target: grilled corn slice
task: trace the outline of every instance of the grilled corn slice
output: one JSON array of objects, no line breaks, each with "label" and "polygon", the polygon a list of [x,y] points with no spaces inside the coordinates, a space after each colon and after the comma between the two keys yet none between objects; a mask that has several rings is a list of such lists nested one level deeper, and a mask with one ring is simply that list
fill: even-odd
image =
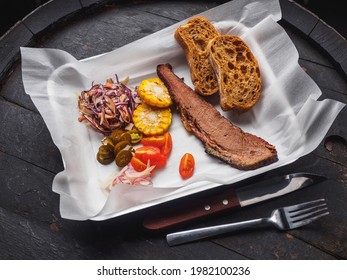
[{"label": "grilled corn slice", "polygon": [[138,93],[142,100],[149,105],[157,107],[164,108],[168,107],[173,104],[170,96],[168,90],[162,81],[158,78],[151,78],[149,79],[143,80],[140,84],[138,88]]},{"label": "grilled corn slice", "polygon": [[148,136],[156,135],[160,135],[166,132],[171,124],[172,116],[170,108],[157,108],[150,106],[145,103],[141,103],[134,111],[133,116],[133,121],[136,128],[145,135]]}]

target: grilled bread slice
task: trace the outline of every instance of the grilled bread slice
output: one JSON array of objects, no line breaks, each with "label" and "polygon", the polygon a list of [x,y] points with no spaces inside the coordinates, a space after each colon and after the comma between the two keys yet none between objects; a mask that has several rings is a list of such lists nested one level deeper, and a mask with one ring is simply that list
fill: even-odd
[{"label": "grilled bread slice", "polygon": [[239,113],[245,112],[254,106],[259,99],[262,86],[262,82],[258,62],[248,46],[242,39],[237,36],[229,35],[218,35],[211,40],[208,47],[210,62],[216,74],[219,86],[220,104],[223,111],[233,110]]},{"label": "grilled bread slice", "polygon": [[203,17],[198,16],[191,19],[183,26],[178,27],[175,32],[174,36],[176,40],[184,50],[190,70],[190,76],[196,92],[204,96],[211,95],[218,92],[218,82],[214,71],[209,61],[209,56],[207,48],[210,41],[220,33],[217,30],[210,21]]}]

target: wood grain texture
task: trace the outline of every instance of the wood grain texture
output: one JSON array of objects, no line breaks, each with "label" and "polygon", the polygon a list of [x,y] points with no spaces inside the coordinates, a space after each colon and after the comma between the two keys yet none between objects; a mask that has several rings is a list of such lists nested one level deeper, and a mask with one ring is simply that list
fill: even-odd
[{"label": "wood grain texture", "polygon": [[229,189],[212,196],[199,197],[194,199],[194,196],[185,203],[179,202],[180,207],[178,209],[176,204],[171,207],[166,207],[160,211],[156,211],[150,212],[148,216],[144,219],[143,224],[144,227],[149,230],[160,230],[181,224],[190,222],[193,220],[201,218],[205,218],[215,214],[240,208],[240,202],[233,188],[229,188]]},{"label": "wood grain texture", "polygon": [[313,14],[309,11],[305,9],[294,1],[282,0],[280,0],[280,3],[282,11],[282,16],[285,20],[286,22],[290,24],[298,30],[308,36],[313,29],[319,20],[317,16]]},{"label": "wood grain texture", "polygon": [[[133,213],[118,218],[100,222],[85,221],[81,222],[62,219],[59,214],[59,197],[51,188],[54,176],[63,169],[60,153],[54,144],[43,120],[23,88],[18,50],[18,46],[32,44],[36,47],[46,47],[62,49],[81,59],[110,51],[226,1],[211,2],[207,1],[118,1],[114,4],[105,5],[105,1],[83,0],[78,2],[88,8],[77,12],[61,20],[56,17],[53,25],[47,23],[30,23],[37,34],[33,42],[32,33],[22,26],[17,28],[22,37],[7,37],[9,45],[17,47],[13,56],[4,60],[7,66],[1,68],[2,82],[0,88],[0,237],[0,259],[287,259],[347,259],[347,217],[345,209],[347,199],[346,132],[346,108],[341,112],[325,138],[315,151],[291,164],[239,183],[233,187],[238,187],[255,181],[292,172],[312,172],[327,176],[329,180],[301,191],[264,203],[192,223],[190,227],[202,226],[267,216],[274,208],[323,197],[327,199],[331,215],[304,229],[285,233],[274,230],[240,233],[170,248],[164,240],[165,232],[153,233],[142,229],[142,220],[152,209],[160,211],[160,207]],[[319,20],[286,0],[281,0],[284,18],[281,23],[296,46],[300,57],[299,63],[323,91],[321,99],[332,98],[346,103],[347,85],[340,66],[342,57],[337,54],[339,49],[347,53],[345,48],[327,44],[324,38],[335,38],[330,29],[326,29],[317,24]],[[7,49],[1,47],[0,55],[5,58]],[[330,49],[332,54],[326,55]],[[315,40],[322,41],[319,45]]]},{"label": "wood grain texture", "polygon": [[332,59],[335,63],[343,75],[346,80],[347,77],[347,56],[346,52],[347,40],[337,33],[330,27],[321,21],[319,21],[311,33],[310,36],[315,42],[319,44]]},{"label": "wood grain texture", "polygon": [[19,56],[19,50],[20,46],[30,45],[33,39],[33,34],[26,27],[23,23],[19,22],[10,30],[0,38],[0,84],[1,86],[2,81],[7,75],[11,69],[14,63],[18,62]]},{"label": "wood grain texture", "polygon": [[50,134],[41,116],[38,114],[9,102],[0,100],[0,111],[2,114],[2,118],[0,124],[0,128],[2,132],[0,135],[0,150],[6,153],[31,163],[42,168],[56,173],[62,170],[62,163],[59,151],[52,141]]}]

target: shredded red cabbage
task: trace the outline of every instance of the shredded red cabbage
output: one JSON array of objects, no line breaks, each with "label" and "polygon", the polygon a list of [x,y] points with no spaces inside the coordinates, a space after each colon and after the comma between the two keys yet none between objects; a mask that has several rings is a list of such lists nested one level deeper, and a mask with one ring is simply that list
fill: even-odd
[{"label": "shredded red cabbage", "polygon": [[87,120],[91,126],[105,135],[109,135],[113,129],[124,127],[132,122],[132,117],[134,109],[142,102],[136,90],[138,89],[132,90],[123,83],[119,82],[117,77],[116,83],[111,79],[107,80],[106,85],[100,84],[93,85],[89,90],[82,91],[78,99],[78,106],[81,116],[78,121]]}]

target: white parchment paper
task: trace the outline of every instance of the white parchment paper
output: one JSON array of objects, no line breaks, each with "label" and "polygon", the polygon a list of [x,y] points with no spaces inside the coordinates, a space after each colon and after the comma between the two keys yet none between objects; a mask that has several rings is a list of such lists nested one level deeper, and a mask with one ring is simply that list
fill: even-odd
[{"label": "white parchment paper", "polygon": [[[92,82],[101,83],[117,74],[120,79],[130,76],[130,86],[135,87],[143,79],[156,76],[156,65],[162,63],[170,63],[178,76],[183,77],[186,83],[192,86],[184,53],[172,35],[178,26],[185,24],[186,20],[144,38],[105,54],[78,61],[67,52],[55,49],[21,48],[23,81],[26,92],[31,98],[41,114],[51,134],[53,140],[61,152],[65,167],[64,171],[56,175],[53,184],[53,191],[60,194],[60,210],[63,218],[79,220],[91,219],[102,220],[121,215],[169,200],[225,184],[233,183],[292,162],[314,150],[320,143],[344,104],[332,100],[316,101],[322,92],[311,78],[302,70],[298,63],[298,53],[287,34],[277,22],[282,17],[278,0],[257,1],[247,0],[235,0],[200,14],[211,20],[220,32],[241,36],[250,47],[259,62],[263,83],[263,87],[261,99],[252,110],[239,116],[231,113],[222,113],[244,130],[261,137],[277,147],[279,162],[251,171],[241,171],[231,167],[205,153],[201,142],[185,131],[176,112],[170,129],[174,146],[166,168],[155,173],[153,187],[137,187],[125,185],[118,185],[110,192],[103,190],[119,170],[115,165],[103,166],[94,159],[103,135],[78,122],[77,96],[82,90],[90,88]],[[180,157],[187,152],[192,153],[196,160],[196,169],[193,177],[188,180],[182,180],[179,175],[178,168]],[[217,100],[212,100],[220,112]]]}]

